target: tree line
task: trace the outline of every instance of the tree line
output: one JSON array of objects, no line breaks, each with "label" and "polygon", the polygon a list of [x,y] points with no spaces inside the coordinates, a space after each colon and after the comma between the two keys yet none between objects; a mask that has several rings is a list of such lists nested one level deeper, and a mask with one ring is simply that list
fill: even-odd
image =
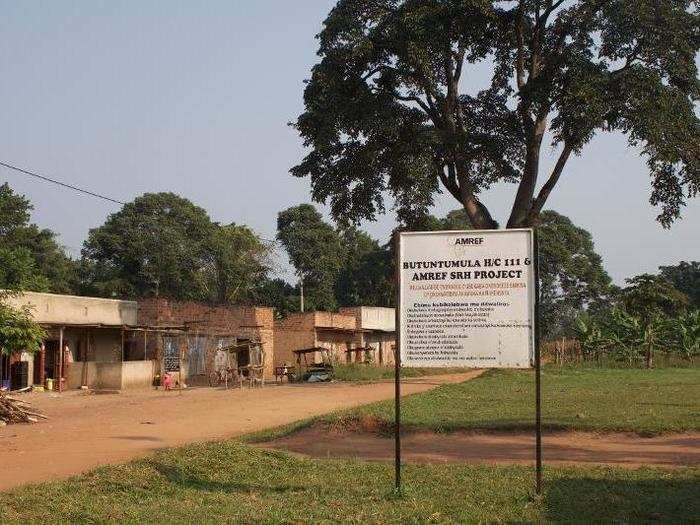
[{"label": "tree line", "polygon": [[[331,224],[312,204],[299,204],[278,213],[276,240],[265,240],[246,225],[214,223],[204,209],[174,193],[149,193],[138,197],[107,218],[104,224],[89,231],[80,259],[69,259],[57,241],[55,233],[30,223],[31,203],[4,183],[0,188],[0,289],[27,290],[123,298],[158,296],[216,303],[273,306],[280,317],[300,310],[303,294],[305,310],[336,310],[341,306],[395,306],[394,249],[388,238],[382,243],[357,227]],[[631,347],[639,347],[621,336],[629,323],[638,322],[645,345],[660,332],[663,319],[677,319],[700,308],[700,263],[696,261],[661,267],[658,274],[631,277],[623,287],[615,286],[605,270],[590,233],[556,211],[542,211],[539,224],[542,327],[546,339],[578,336],[591,349],[594,341],[606,348],[623,348],[611,343],[614,337]],[[406,230],[467,230],[473,228],[467,213],[459,208],[440,218],[427,214],[396,226]],[[278,277],[277,249],[284,249],[297,275],[292,283]],[[611,321],[619,320],[617,332],[612,329]]]}]

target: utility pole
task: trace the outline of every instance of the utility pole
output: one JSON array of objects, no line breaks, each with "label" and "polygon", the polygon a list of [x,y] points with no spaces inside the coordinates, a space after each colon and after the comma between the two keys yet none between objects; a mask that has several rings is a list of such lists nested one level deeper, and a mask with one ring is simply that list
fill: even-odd
[{"label": "utility pole", "polygon": [[299,273],[300,295],[300,309],[301,313],[304,313],[304,285],[303,274]]}]

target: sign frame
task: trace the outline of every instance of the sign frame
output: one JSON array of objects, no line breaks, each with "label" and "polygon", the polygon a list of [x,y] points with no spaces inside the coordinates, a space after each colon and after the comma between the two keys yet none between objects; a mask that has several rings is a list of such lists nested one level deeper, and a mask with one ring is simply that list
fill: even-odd
[{"label": "sign frame", "polygon": [[531,347],[529,367],[521,367],[521,369],[534,369],[535,382],[535,491],[539,496],[542,486],[542,450],[541,427],[541,363],[540,340],[540,290],[539,267],[539,242],[537,228],[520,228],[503,230],[455,230],[428,232],[405,232],[395,231],[393,242],[395,254],[395,279],[396,293],[395,324],[396,328],[395,365],[395,423],[394,427],[395,441],[395,492],[401,495],[401,390],[402,326],[402,267],[402,236],[424,234],[458,234],[473,235],[512,231],[529,232],[532,251],[532,289],[533,298],[532,313]]},{"label": "sign frame", "polygon": [[[473,355],[466,357],[473,362],[464,362],[464,356],[456,356],[451,361],[444,356],[428,358],[423,362],[414,358],[409,366],[406,362],[410,357],[410,348],[402,348],[402,366],[435,367],[506,368],[523,369],[534,368],[535,328],[535,319],[534,232],[529,228],[497,230],[464,230],[399,232],[399,239],[397,268],[399,268],[398,297],[402,322],[410,317],[410,313],[401,310],[408,288],[428,282],[424,291],[413,292],[420,297],[411,296],[408,303],[421,301],[442,303],[445,309],[456,305],[448,303],[477,303],[505,306],[498,298],[508,295],[505,290],[514,290],[507,287],[508,279],[503,277],[502,285],[494,283],[499,277],[476,277],[481,273],[512,273],[526,271],[524,297],[512,297],[518,302],[511,308],[526,314],[515,319],[496,319],[498,323],[516,323],[509,329],[499,331],[499,349],[501,336],[512,336],[515,330],[520,338],[522,333],[518,328],[527,328],[527,354],[504,356],[492,354]],[[412,237],[413,259],[421,241],[427,244],[426,249],[438,249],[456,253],[443,253],[432,260],[404,260],[404,253]],[[517,237],[518,248],[525,248],[525,253],[498,253],[498,247],[492,249],[489,244],[504,244],[508,236]],[[417,265],[426,263],[440,264],[437,270],[435,266],[419,266],[411,271],[421,282],[408,281],[409,276],[402,266],[406,264]],[[463,248],[459,240],[472,241],[485,247]],[[458,292],[455,288],[460,283],[467,283],[473,289],[471,293],[465,293],[464,287]],[[476,328],[476,335],[482,335],[490,330]],[[468,266],[456,267],[456,262],[469,263]],[[458,341],[459,334],[446,334]],[[484,343],[477,341],[471,345],[479,347]],[[515,279],[522,283],[522,278],[510,277],[510,282]],[[496,265],[490,266],[484,261],[494,261]],[[407,322],[398,329],[404,331],[407,327]],[[431,294],[437,294],[436,298],[430,299]],[[443,246],[443,239],[450,242]],[[452,274],[461,275],[455,278]]]}]

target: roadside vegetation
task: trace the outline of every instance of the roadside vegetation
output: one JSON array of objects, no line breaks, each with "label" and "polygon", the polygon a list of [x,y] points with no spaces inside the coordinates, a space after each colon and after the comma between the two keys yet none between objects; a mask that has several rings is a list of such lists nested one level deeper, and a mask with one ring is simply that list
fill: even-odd
[{"label": "roadside vegetation", "polygon": [[545,468],[544,496],[533,498],[533,474],[531,468],[448,465],[407,465],[404,470],[405,494],[400,498],[393,496],[393,465],[378,462],[309,460],[278,452],[260,450],[232,441],[200,444],[159,452],[148,458],[122,465],[107,466],[68,480],[24,487],[0,494],[0,522],[8,524],[45,523],[253,523],[316,522],[375,523],[534,521],[596,522],[687,521],[700,514],[700,503],[696,496],[700,473],[699,469],[659,470],[651,469],[629,470],[610,468]]},{"label": "roadside vegetation", "polygon": [[[543,427],[549,430],[618,431],[633,432],[643,435],[700,430],[700,386],[697,369],[670,368],[657,370],[623,369],[600,369],[545,367],[542,373]],[[467,430],[522,431],[534,429],[534,374],[530,371],[502,371],[489,372],[468,382],[441,386],[428,392],[408,396],[402,400],[402,423],[405,428],[430,429],[439,432]],[[394,420],[393,401],[385,401],[329,415],[323,421],[334,426],[356,426],[359,421],[371,421],[376,428],[388,428]]]},{"label": "roadside vegetation", "polygon": [[[371,381],[394,378],[394,366],[379,366],[370,364],[354,363],[341,363],[333,365],[334,379],[341,381]],[[469,369],[461,368],[403,368],[401,371],[401,377],[407,378],[414,377],[420,377],[436,375],[463,373],[469,371]]]}]

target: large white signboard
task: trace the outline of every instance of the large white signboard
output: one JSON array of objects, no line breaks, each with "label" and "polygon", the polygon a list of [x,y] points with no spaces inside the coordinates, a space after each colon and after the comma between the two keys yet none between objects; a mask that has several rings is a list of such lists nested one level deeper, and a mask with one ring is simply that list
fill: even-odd
[{"label": "large white signboard", "polygon": [[535,292],[533,258],[533,235],[530,229],[507,230],[427,232],[403,232],[399,238],[400,348],[402,366],[425,367],[524,368],[532,366],[534,349]]}]

